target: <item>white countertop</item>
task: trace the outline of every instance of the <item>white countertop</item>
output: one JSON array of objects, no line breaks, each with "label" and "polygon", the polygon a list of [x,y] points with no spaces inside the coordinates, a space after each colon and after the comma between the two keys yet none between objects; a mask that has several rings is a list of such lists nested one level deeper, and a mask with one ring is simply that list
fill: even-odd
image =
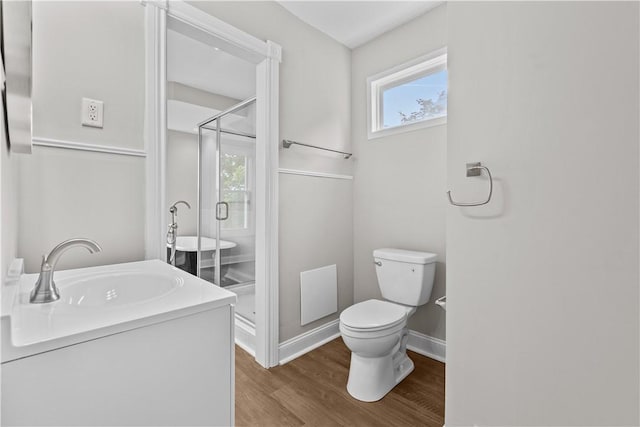
[{"label": "white countertop", "polygon": [[153,260],[55,272],[54,276],[61,298],[55,302],[43,304],[29,304],[29,295],[39,274],[22,275],[17,284],[3,286],[1,326],[2,330],[2,363],[11,360],[137,328],[207,310],[236,303],[236,295],[159,260]]}]

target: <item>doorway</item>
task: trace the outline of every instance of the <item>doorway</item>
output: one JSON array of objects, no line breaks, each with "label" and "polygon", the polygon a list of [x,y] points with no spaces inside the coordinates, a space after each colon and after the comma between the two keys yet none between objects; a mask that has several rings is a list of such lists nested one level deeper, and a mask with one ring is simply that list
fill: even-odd
[{"label": "doorway", "polygon": [[278,44],[257,39],[184,2],[176,1],[164,8],[147,2],[147,129],[148,137],[146,257],[167,260],[167,234],[172,220],[168,209],[180,200],[189,203],[191,210],[183,204],[177,204],[176,235],[185,245],[176,245],[175,265],[195,269],[195,274],[215,285],[227,288],[239,295],[235,332],[237,343],[252,353],[259,364],[266,368],[278,365],[278,247],[277,243],[278,123],[278,73],[281,52]]}]

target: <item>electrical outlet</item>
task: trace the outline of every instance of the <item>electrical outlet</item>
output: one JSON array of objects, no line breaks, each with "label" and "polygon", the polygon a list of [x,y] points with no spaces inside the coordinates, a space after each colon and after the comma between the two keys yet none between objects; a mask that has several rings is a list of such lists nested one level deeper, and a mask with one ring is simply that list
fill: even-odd
[{"label": "electrical outlet", "polygon": [[81,122],[83,126],[102,128],[103,126],[103,102],[101,101],[86,98],[82,98],[81,117]]}]

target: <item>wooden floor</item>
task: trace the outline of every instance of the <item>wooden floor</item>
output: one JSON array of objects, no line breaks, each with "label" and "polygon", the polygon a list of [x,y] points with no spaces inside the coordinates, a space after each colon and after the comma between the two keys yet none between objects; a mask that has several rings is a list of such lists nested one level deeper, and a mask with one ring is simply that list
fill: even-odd
[{"label": "wooden floor", "polygon": [[427,426],[442,427],[444,423],[444,364],[409,351],[409,357],[415,362],[415,370],[380,401],[371,403],[361,402],[351,397],[346,390],[350,354],[340,337],[325,345],[285,365],[266,370],[259,366],[251,356],[236,346],[236,426]]}]

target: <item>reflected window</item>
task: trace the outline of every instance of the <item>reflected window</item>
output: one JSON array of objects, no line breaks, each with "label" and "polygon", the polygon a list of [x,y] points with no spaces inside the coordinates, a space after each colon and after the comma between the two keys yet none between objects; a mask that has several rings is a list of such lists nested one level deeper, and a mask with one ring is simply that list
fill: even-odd
[{"label": "reflected window", "polygon": [[231,153],[223,153],[221,157],[221,164],[222,200],[228,203],[229,207],[229,216],[227,220],[221,222],[222,229],[229,230],[245,230],[250,228],[250,211],[251,197],[250,178],[247,172],[251,170],[250,163],[250,158],[244,155]]}]

